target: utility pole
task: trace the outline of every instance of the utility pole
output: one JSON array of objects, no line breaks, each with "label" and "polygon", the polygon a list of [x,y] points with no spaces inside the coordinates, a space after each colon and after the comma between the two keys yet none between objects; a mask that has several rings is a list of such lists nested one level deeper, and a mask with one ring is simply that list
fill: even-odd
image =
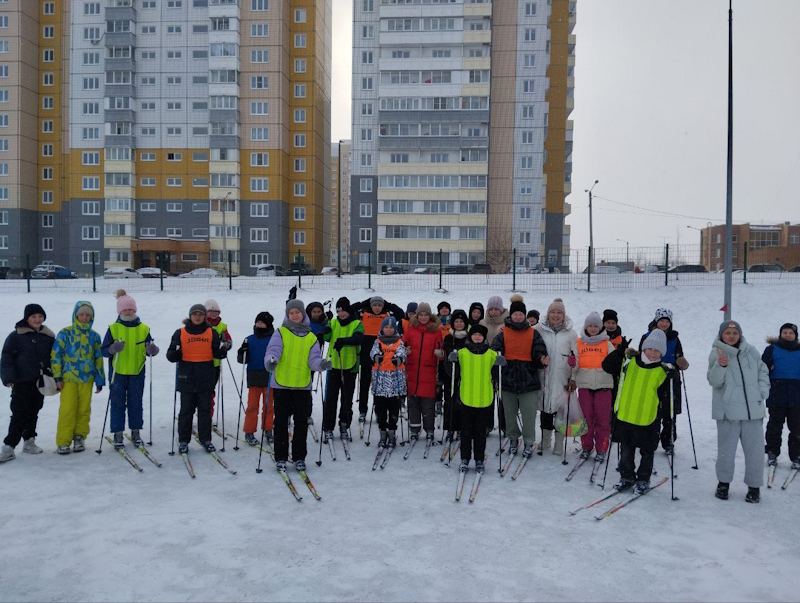
[{"label": "utility pole", "polygon": [[226,221],[227,199],[231,194],[230,190],[225,197],[220,203],[220,207],[222,211],[223,242],[223,257],[222,261],[224,265],[228,260],[227,251],[227,234]]},{"label": "utility pole", "polygon": [[342,174],[342,167],[341,140],[338,143],[337,181],[337,249],[337,277],[341,278],[341,266],[342,228],[341,224],[342,216],[341,202]]},{"label": "utility pole", "polygon": [[729,33],[728,56],[728,124],[727,151],[727,183],[726,206],[725,251],[724,307],[724,320],[731,320],[732,302],[732,217],[733,212],[732,191],[733,146],[733,19],[732,0],[729,0]]},{"label": "utility pole", "polygon": [[588,265],[587,272],[588,276],[587,280],[587,284],[589,291],[591,286],[591,277],[593,266],[593,256],[594,252],[593,239],[593,232],[592,195],[593,189],[600,180],[596,180],[590,189],[585,189],[589,197],[589,221],[590,239]]}]

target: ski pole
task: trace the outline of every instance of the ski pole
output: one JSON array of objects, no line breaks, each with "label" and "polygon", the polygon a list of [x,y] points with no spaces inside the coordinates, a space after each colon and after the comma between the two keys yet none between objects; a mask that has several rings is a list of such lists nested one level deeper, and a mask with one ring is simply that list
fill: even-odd
[{"label": "ski pole", "polygon": [[[243,351],[242,364],[242,386],[241,390],[237,390],[240,402],[239,407],[237,422],[236,438],[235,443],[234,450],[238,451],[239,449],[238,443],[241,424],[241,415],[243,404],[243,395],[244,376],[247,363],[247,350]],[[231,370],[231,374],[233,378],[232,368],[229,362],[229,367]]]},{"label": "ski pole", "polygon": [[[690,433],[695,463],[695,465],[691,468],[696,470],[699,468],[696,454],[695,443],[693,433],[690,410],[689,406],[688,397],[686,386],[685,375],[683,370],[681,370],[681,377],[683,386],[684,396],[684,400],[686,404],[687,408],[687,413],[690,430]],[[674,423],[673,428],[674,430]]]},{"label": "ski pole", "polygon": [[672,428],[670,432],[670,449],[672,453],[670,456],[671,484],[671,500],[676,501],[680,499],[674,495],[674,481],[675,477],[674,470],[675,454],[674,456],[673,440],[675,420],[674,407],[674,380],[670,378],[670,415],[672,419]]},{"label": "ski pole", "polygon": [[175,384],[173,404],[173,416],[172,445],[171,450],[168,454],[173,457],[175,453],[174,449],[175,437],[176,419],[177,397],[178,389],[177,391],[178,377],[178,366],[176,362],[175,375]]},{"label": "ski pole", "polygon": [[[262,424],[261,443],[260,447],[259,452],[258,464],[256,469],[256,473],[260,474],[263,470],[261,468],[261,460],[263,451],[264,441],[265,431],[266,433],[265,424],[262,418]],[[269,404],[270,386],[270,381],[268,380],[267,390],[266,397],[265,414]]]},{"label": "ski pole", "polygon": [[373,403],[370,416],[370,422],[368,432],[368,436],[365,445],[368,446],[370,445],[371,430],[374,414],[375,398],[376,394],[377,368],[372,376],[373,388]]},{"label": "ski pole", "polygon": [[[567,414],[567,419],[565,427],[564,440],[564,451],[563,456],[562,465],[568,465],[569,463],[566,458],[567,456],[568,439],[570,431],[569,415],[571,398],[572,391],[570,391],[572,379],[573,371],[571,367],[570,371],[568,383]],[[575,355],[571,353],[570,356]]]},{"label": "ski pole", "polygon": [[152,420],[153,412],[152,414],[153,402],[153,358],[151,355],[149,358],[150,369],[149,380],[149,440],[147,443],[148,446],[152,446]]},{"label": "ski pole", "polygon": [[101,455],[102,451],[102,446],[104,439],[104,435],[110,407],[113,384],[116,373],[116,362],[118,357],[118,353],[109,363],[111,372],[109,384],[109,393],[103,427],[101,433],[101,438],[99,448],[95,452]]},{"label": "ski pole", "polygon": [[232,366],[228,357],[226,355],[226,360],[234,387],[237,393],[237,395],[241,397],[243,394],[242,388],[240,388],[235,379],[235,375],[232,369]]},{"label": "ski pole", "polygon": [[221,451],[224,452],[225,450],[225,427],[224,404],[224,371],[220,370],[220,402],[222,422],[222,444]]},{"label": "ski pole", "polygon": [[326,373],[325,385],[322,394],[323,423],[322,428],[322,433],[319,439],[319,454],[318,461],[316,461],[316,464],[319,468],[322,464],[322,451],[323,441],[325,438],[325,421],[324,419],[326,407],[327,387],[329,376],[330,369]]},{"label": "ski pole", "polygon": [[498,366],[498,388],[496,393],[497,395],[497,408],[498,426],[499,448],[499,467],[498,471],[502,473],[503,438],[502,431],[500,428],[500,406],[502,402],[501,394],[502,390],[502,366]]}]

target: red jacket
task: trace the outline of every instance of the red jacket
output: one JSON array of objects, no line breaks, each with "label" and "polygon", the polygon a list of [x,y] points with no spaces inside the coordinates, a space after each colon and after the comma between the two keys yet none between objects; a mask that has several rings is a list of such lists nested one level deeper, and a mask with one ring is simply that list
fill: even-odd
[{"label": "red jacket", "polygon": [[439,358],[433,353],[437,349],[443,349],[439,318],[432,316],[430,321],[424,328],[415,317],[411,320],[403,338],[404,343],[410,348],[406,361],[408,392],[408,396],[417,396],[423,398],[436,398],[437,373]]}]

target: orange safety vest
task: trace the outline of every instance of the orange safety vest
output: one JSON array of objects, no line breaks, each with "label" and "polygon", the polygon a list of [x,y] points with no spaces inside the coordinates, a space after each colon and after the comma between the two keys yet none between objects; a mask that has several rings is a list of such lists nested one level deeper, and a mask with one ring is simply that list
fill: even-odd
[{"label": "orange safety vest", "polygon": [[519,331],[508,327],[503,330],[504,339],[505,357],[508,360],[526,361],[528,362],[532,361],[532,348],[534,337],[534,329],[532,327]]},{"label": "orange safety vest", "polygon": [[213,337],[213,330],[210,326],[203,333],[195,335],[187,332],[185,328],[181,329],[180,335],[182,360],[185,362],[210,362],[214,360],[212,347]]},{"label": "orange safety vest", "polygon": [[[394,357],[399,346],[403,344],[402,339],[398,339],[394,344],[387,345],[380,341],[379,342],[379,348],[382,355],[383,353],[383,358],[380,364],[376,363],[373,364],[373,369],[383,371],[394,371],[395,368],[392,362],[393,357]],[[397,370],[404,370],[406,365],[402,364],[397,367]]]},{"label": "orange safety vest", "polygon": [[622,336],[619,335],[611,339],[610,340],[615,349],[621,344],[622,340]]},{"label": "orange safety vest", "polygon": [[402,330],[404,334],[407,330],[409,326],[410,322],[408,319],[403,318],[402,320],[401,318]]},{"label": "orange safety vest", "polygon": [[606,339],[596,344],[587,344],[578,337],[577,345],[579,360],[579,365],[580,369],[602,369],[602,362],[608,354],[608,343]]},{"label": "orange safety vest", "polygon": [[386,312],[376,315],[369,312],[364,312],[361,317],[361,321],[364,327],[364,334],[367,336],[377,337],[380,332],[380,328],[382,321],[389,315]]}]

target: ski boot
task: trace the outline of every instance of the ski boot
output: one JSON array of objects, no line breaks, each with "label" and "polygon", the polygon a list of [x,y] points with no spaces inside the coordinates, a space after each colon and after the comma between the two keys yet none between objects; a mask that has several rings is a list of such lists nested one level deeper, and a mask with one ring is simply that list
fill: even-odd
[{"label": "ski boot", "polygon": [[622,479],[613,487],[620,492],[623,492],[628,490],[634,486],[634,482],[630,480],[625,479]]},{"label": "ski boot", "polygon": [[444,439],[447,442],[452,442],[455,440],[454,433],[453,431],[448,431]]},{"label": "ski boot", "polygon": [[0,453],[0,462],[6,462],[15,459],[15,453],[14,448],[8,445],[3,445],[2,450]]},{"label": "ski boot", "polygon": [[253,433],[245,433],[245,442],[252,447],[258,446],[259,444],[258,440],[255,437]]},{"label": "ski boot", "polygon": [[179,442],[178,450],[180,454],[184,454],[188,453],[188,443],[183,442]]},{"label": "ski boot", "polygon": [[395,448],[397,443],[396,436],[396,431],[390,431],[388,436],[387,445],[388,448],[391,449]]},{"label": "ski boot", "polygon": [[409,441],[414,441],[419,439],[419,432],[411,432],[409,436]]},{"label": "ski boot", "polygon": [[378,447],[386,447],[388,440],[388,432],[384,430],[380,432],[380,438],[378,443]]},{"label": "ski boot", "polygon": [[792,462],[791,469],[794,470],[800,470],[800,458],[796,459],[795,458]]},{"label": "ski boot", "polygon": [[606,458],[606,454],[604,453],[596,453],[595,458],[595,462],[601,463],[605,462]]},{"label": "ski boot", "polygon": [[307,420],[307,423],[310,427],[310,425],[314,425],[314,423],[313,418],[309,416]]},{"label": "ski boot", "polygon": [[432,446],[435,440],[435,434],[432,432],[428,433],[426,433],[426,444],[430,444]]},{"label": "ski boot", "polygon": [[459,470],[462,472],[466,472],[468,469],[469,465],[469,461],[467,460],[462,460],[459,466]]},{"label": "ski boot", "polygon": [[359,413],[359,416],[358,421],[361,425],[362,427],[366,422],[366,413]]},{"label": "ski boot", "polygon": [[516,455],[518,451],[518,440],[514,439],[513,439],[509,441],[509,446],[508,451],[510,455]]},{"label": "ski boot", "polygon": [[591,453],[593,451],[584,449],[585,450],[582,450],[579,457],[582,460],[590,459]]},{"label": "ski boot", "polygon": [[[352,439],[350,435],[349,428],[344,423],[340,423],[339,430],[340,428],[340,436],[342,440],[345,440],[352,441]],[[361,422],[360,418],[358,422]]]},{"label": "ski boot", "polygon": [[303,460],[299,460],[295,462],[295,466],[298,471],[305,471],[306,469],[306,464]]},{"label": "ski boot", "polygon": [[211,441],[207,441],[207,442],[202,443],[202,445],[204,449],[207,453],[211,453],[216,451],[215,447]]},{"label": "ski boot", "polygon": [[730,483],[719,482],[715,493],[715,497],[721,500],[727,500],[729,496],[729,489]]},{"label": "ski boot", "polygon": [[323,434],[323,443],[328,443],[328,442],[333,440],[334,436],[333,431],[331,430],[329,431],[324,431]]},{"label": "ski boot", "polygon": [[59,445],[57,449],[57,453],[61,455],[65,455],[70,454],[71,450],[69,446],[70,445]]},{"label": "ski boot", "polygon": [[768,453],[768,466],[772,466],[773,467],[777,466],[777,455],[770,453]]},{"label": "ski boot", "polygon": [[73,442],[73,452],[81,452],[85,450],[85,444],[84,437],[79,435],[75,435]]},{"label": "ski boot", "polygon": [[115,432],[113,435],[114,446],[115,450],[119,450],[124,448],[123,432]]},{"label": "ski boot", "polygon": [[271,446],[274,445],[274,438],[273,431],[269,430],[268,429],[265,433],[265,439],[267,443]]},{"label": "ski boot", "polygon": [[749,487],[745,500],[749,503],[760,503],[760,489],[755,487]]},{"label": "ski boot", "polygon": [[39,454],[43,452],[42,448],[38,447],[35,442],[35,438],[32,437],[24,441],[22,452],[24,453],[33,454]]},{"label": "ski boot", "polygon": [[524,445],[523,453],[523,457],[528,457],[532,456],[533,452],[533,446],[531,445],[525,444],[527,445]]},{"label": "ski boot", "polygon": [[285,461],[277,461],[276,464],[276,470],[281,471],[285,472],[287,468],[287,462]]},{"label": "ski boot", "polygon": [[485,469],[483,461],[476,461],[475,466],[476,472],[479,473],[484,473]]},{"label": "ski boot", "polygon": [[668,446],[664,448],[664,452],[666,456],[671,457],[675,456],[674,455],[674,447],[672,446]]},{"label": "ski boot", "polygon": [[640,495],[646,493],[650,488],[650,481],[637,481],[635,487],[635,492]]}]

